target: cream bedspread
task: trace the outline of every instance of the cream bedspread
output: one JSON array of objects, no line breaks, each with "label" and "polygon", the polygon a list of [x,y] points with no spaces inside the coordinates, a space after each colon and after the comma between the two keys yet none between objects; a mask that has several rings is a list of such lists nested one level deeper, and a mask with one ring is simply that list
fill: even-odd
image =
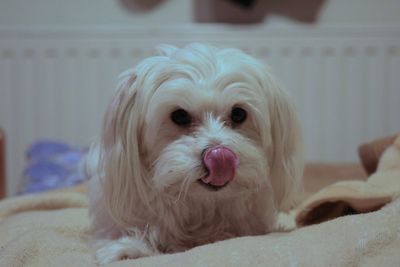
[{"label": "cream bedspread", "polygon": [[[383,156],[377,172],[366,181],[348,181],[327,187],[304,202],[296,212],[298,222],[302,225],[313,224],[288,233],[275,233],[263,236],[237,238],[195,248],[185,252],[117,262],[106,266],[284,266],[400,266],[400,201],[397,197],[400,192],[400,139]],[[86,195],[72,191],[63,191],[6,199],[0,203],[0,266],[96,266],[93,256],[85,241],[85,230],[88,224]],[[319,224],[312,223],[330,220]],[[362,214],[352,213],[367,212]]]}]

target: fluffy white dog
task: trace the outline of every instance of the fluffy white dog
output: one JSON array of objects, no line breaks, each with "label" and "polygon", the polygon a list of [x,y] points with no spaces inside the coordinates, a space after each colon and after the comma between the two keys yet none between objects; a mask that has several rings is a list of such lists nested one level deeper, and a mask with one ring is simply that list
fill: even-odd
[{"label": "fluffy white dog", "polygon": [[158,49],[158,55],[144,59],[137,67],[122,74],[118,91],[106,114],[100,142],[93,146],[89,155],[88,166],[91,173],[90,190],[91,243],[95,248],[98,263],[106,263],[126,258],[134,258],[162,253],[182,251],[200,245],[239,236],[264,234],[276,230],[278,213],[289,210],[301,193],[301,177],[303,168],[300,134],[296,113],[287,95],[276,83],[267,69],[255,59],[236,49],[220,49],[202,44],[191,44],[181,49],[170,46],[163,46]]}]

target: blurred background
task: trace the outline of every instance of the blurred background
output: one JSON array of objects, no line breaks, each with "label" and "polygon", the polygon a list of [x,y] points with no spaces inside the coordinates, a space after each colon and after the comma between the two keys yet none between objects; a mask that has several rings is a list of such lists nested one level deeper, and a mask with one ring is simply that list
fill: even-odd
[{"label": "blurred background", "polygon": [[105,109],[115,89],[117,75],[150,54],[154,46],[161,43],[180,45],[195,41],[243,49],[271,66],[273,72],[294,97],[302,120],[306,149],[306,159],[310,162],[357,162],[357,147],[362,142],[400,132],[400,0],[228,0],[68,0],[1,0],[0,5],[0,126],[7,136],[6,151],[6,180],[8,196],[18,191],[26,171],[27,162],[34,152],[30,146],[39,140],[53,140],[70,146],[80,153],[91,143],[98,134]]}]

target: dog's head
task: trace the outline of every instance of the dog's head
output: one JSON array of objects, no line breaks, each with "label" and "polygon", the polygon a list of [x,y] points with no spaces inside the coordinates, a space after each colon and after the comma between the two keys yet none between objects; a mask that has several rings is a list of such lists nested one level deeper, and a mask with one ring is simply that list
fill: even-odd
[{"label": "dog's head", "polygon": [[193,199],[239,197],[241,193],[247,193],[263,188],[272,195],[278,209],[286,209],[290,206],[289,196],[293,190],[297,188],[302,169],[300,133],[296,114],[286,93],[280,89],[265,67],[253,58],[238,50],[232,49],[219,49],[201,44],[192,44],[180,49],[170,46],[160,47],[158,56],[150,57],[142,61],[137,67],[122,74],[119,89],[106,115],[104,124],[101,169],[105,177],[105,188],[110,208],[125,205],[133,206],[138,197],[146,203],[151,202],[150,195],[161,194],[177,199],[189,197]]}]

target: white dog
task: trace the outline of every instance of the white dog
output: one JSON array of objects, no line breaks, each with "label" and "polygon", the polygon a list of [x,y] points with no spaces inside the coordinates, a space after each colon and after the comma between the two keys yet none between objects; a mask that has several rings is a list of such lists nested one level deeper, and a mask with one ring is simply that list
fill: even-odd
[{"label": "white dog", "polygon": [[170,46],[160,46],[158,55],[144,60],[135,68],[122,74],[118,91],[106,114],[100,142],[92,147],[88,160],[89,170],[92,174],[90,189],[91,244],[95,247],[97,261],[102,264],[126,258],[134,258],[162,253],[182,251],[200,245],[239,236],[264,234],[276,230],[278,212],[288,210],[300,196],[303,165],[300,133],[296,114],[286,93],[280,89],[266,68],[252,57],[234,49],[219,49],[202,44],[192,44],[180,49]]}]

